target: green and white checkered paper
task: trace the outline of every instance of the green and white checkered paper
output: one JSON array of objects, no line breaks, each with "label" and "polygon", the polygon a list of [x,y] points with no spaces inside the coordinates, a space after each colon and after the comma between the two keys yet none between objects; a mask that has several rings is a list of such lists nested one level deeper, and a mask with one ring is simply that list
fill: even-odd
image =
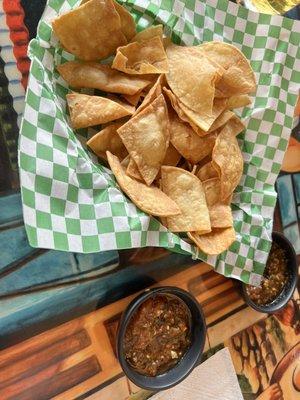
[{"label": "green and white checkered paper", "polygon": [[50,0],[39,25],[37,38],[31,42],[29,52],[32,62],[19,146],[19,159],[25,227],[32,247],[38,247],[83,253],[149,246],[160,246],[204,260],[215,267],[219,273],[255,284],[260,282],[271,243],[271,236],[276,195],[274,184],[280,168],[293,123],[293,112],[300,86],[300,23],[286,18],[255,13],[233,3],[223,0],[128,0],[123,2],[133,15],[140,30],[150,25],[162,23],[174,42],[186,45],[193,45],[212,40],[224,41],[236,45],[250,61],[257,78],[258,88],[251,107],[243,110],[242,117],[247,127],[246,132],[239,137],[245,163],[243,177],[234,194],[232,207],[237,240],[228,250],[217,257],[205,255],[177,235],[170,232],[155,219],[138,210],[118,187],[110,170],[99,164],[95,158],[85,150],[82,138],[89,136],[87,130],[76,134],[69,126],[66,110],[65,96],[69,89],[54,67],[74,57],[61,49],[51,29],[51,20],[61,13],[79,5],[79,0]]}]

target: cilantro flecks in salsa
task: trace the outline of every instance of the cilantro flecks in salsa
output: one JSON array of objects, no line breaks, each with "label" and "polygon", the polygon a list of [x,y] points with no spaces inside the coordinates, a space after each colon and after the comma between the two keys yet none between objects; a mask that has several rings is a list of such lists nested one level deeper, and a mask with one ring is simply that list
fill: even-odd
[{"label": "cilantro flecks in salsa", "polygon": [[125,333],[124,342],[124,350],[125,358],[131,367],[141,374],[148,376],[154,376],[159,375],[169,370],[177,364],[189,348],[191,341],[191,334],[190,329],[191,317],[190,312],[186,304],[177,297],[172,295],[162,295],[158,294],[151,297],[142,303],[129,322]]},{"label": "cilantro flecks in salsa", "polygon": [[288,278],[287,259],[285,250],[281,248],[278,244],[273,242],[270,253],[268,258],[267,263],[262,280],[261,286],[257,287],[248,285],[246,289],[247,293],[253,302],[259,305],[264,305],[270,303],[282,292],[283,288],[286,283]]}]

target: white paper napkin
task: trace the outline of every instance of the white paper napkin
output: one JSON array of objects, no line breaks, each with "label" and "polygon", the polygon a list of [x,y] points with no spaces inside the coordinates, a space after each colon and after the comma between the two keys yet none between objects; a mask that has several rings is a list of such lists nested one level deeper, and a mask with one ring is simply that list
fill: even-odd
[{"label": "white paper napkin", "polygon": [[173,388],[158,393],[151,397],[151,400],[243,400],[243,398],[228,348],[224,348],[199,366],[182,382]]}]

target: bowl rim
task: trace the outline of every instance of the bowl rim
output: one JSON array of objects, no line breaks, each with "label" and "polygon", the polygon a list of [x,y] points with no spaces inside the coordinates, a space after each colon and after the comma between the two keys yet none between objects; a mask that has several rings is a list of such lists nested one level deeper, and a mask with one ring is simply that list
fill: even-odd
[{"label": "bowl rim", "polygon": [[[128,304],[121,317],[118,329],[116,348],[118,359],[124,373],[133,383],[144,389],[156,391],[170,388],[176,385],[186,378],[199,363],[201,358],[206,340],[207,328],[203,311],[197,299],[190,293],[185,290],[175,286],[160,286],[152,288],[148,288],[138,295]],[[189,309],[191,308],[185,299],[191,301],[202,323],[201,338],[201,343],[197,350],[197,355],[194,361],[193,361],[178,375],[178,379],[174,379],[171,383],[165,382],[161,377],[168,377],[168,372],[173,370],[173,368],[161,375],[153,377],[148,377],[137,372],[129,365],[125,359],[123,351],[123,341],[127,326],[132,316],[141,304],[150,297],[157,294],[161,294],[177,296],[186,304]],[[148,383],[141,385],[141,382],[136,382],[136,377],[142,377],[149,378]],[[159,377],[164,382],[157,382],[155,378]],[[192,349],[192,344],[183,357]],[[180,362],[173,367],[180,365]]]},{"label": "bowl rim", "polygon": [[276,231],[272,231],[272,241],[276,242],[277,239],[285,243],[286,248],[288,248],[291,255],[290,259],[291,267],[291,272],[290,274],[292,283],[290,288],[285,297],[283,297],[284,301],[277,304],[273,302],[278,298],[276,298],[270,303],[263,305],[259,305],[252,301],[249,296],[246,290],[247,284],[242,283],[241,288],[242,294],[246,304],[255,310],[262,313],[273,313],[281,310],[285,307],[288,302],[292,297],[296,288],[298,280],[298,271],[297,258],[295,250],[292,244],[286,237],[283,233]]}]

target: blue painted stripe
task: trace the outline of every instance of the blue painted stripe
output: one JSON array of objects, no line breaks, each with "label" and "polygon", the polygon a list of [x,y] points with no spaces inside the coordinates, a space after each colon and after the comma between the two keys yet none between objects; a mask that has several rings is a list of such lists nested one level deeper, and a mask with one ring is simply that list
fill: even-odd
[{"label": "blue painted stripe", "polygon": [[[2,51],[4,49],[10,49],[14,46],[10,45],[5,45],[1,46]],[[1,29],[0,31],[1,33]]]},{"label": "blue painted stripe", "polygon": [[0,33],[9,32],[9,30],[4,28],[0,28]]},{"label": "blue painted stripe", "polygon": [[10,82],[8,83],[13,84],[20,84],[20,80],[16,79],[13,79],[8,81]]}]

